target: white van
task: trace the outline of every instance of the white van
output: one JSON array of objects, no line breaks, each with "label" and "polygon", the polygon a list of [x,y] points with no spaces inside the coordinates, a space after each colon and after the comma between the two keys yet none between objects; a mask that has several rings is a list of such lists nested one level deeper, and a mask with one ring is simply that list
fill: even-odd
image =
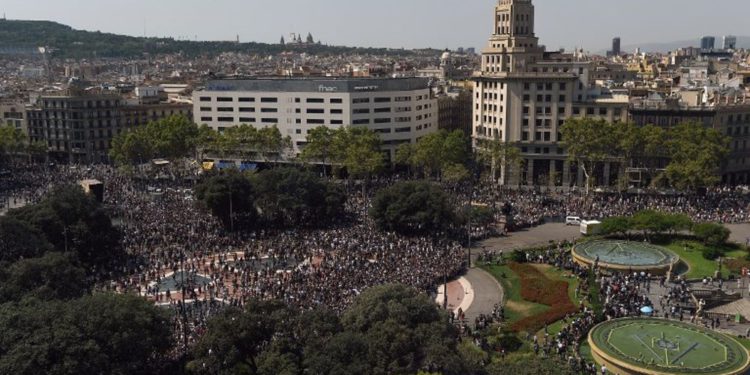
[{"label": "white van", "polygon": [[576,216],[567,216],[565,220],[565,224],[568,225],[580,225],[581,223],[581,218]]}]

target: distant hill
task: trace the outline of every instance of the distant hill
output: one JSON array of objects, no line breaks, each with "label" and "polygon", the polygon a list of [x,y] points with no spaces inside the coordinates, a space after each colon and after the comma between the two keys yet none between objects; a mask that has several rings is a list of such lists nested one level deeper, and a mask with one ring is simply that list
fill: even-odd
[{"label": "distant hill", "polygon": [[[692,46],[699,47],[699,37],[693,40],[689,40],[666,42],[653,43],[633,44],[624,45],[621,49],[625,52],[631,53],[635,51],[635,49],[640,47],[641,51],[646,52],[667,52],[676,50],[680,48]],[[737,36],[737,48],[750,48],[750,37],[744,36]],[[716,36],[716,48],[722,48],[722,36]]]},{"label": "distant hill", "polygon": [[56,56],[78,58],[103,57],[137,57],[145,54],[182,53],[189,56],[214,55],[225,52],[234,52],[272,54],[291,50],[307,52],[311,54],[349,54],[353,53],[404,56],[420,54],[440,54],[438,50],[414,50],[375,48],[367,48],[315,45],[285,46],[261,43],[243,43],[212,41],[180,41],[169,38],[145,38],[106,33],[77,30],[65,25],[48,21],[0,20],[0,51],[26,50],[44,46],[52,48]]}]

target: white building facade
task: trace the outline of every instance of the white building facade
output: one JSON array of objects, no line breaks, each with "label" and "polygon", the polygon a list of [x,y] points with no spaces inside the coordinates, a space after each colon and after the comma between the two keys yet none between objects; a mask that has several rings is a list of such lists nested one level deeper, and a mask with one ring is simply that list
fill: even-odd
[{"label": "white building facade", "polygon": [[289,136],[293,143],[294,153],[298,154],[305,144],[308,131],[319,126],[325,126],[335,129],[347,126],[367,127],[381,136],[384,150],[392,160],[399,145],[405,143],[416,143],[422,136],[438,130],[438,105],[427,80],[418,78],[388,79],[335,79],[331,78],[307,79],[268,78],[264,79],[217,80],[208,82],[205,88],[194,92],[193,99],[195,121],[219,131],[242,124],[258,127],[277,126],[284,137]]},{"label": "white building facade", "polygon": [[[591,73],[595,70],[595,65],[580,53],[545,52],[534,32],[534,6],[530,0],[499,0],[493,13],[494,26],[487,47],[482,51],[482,70],[474,74],[473,122],[472,133],[476,145],[483,139],[497,140],[519,147],[523,158],[520,170],[508,171],[501,167],[501,183],[511,185],[540,185],[554,187],[569,187],[583,182],[583,171],[568,162],[564,148],[560,144],[562,127],[566,119],[573,117],[592,117],[603,118],[610,122],[627,121],[628,95],[616,95],[603,87],[597,86]],[[604,186],[615,182],[616,167],[607,163],[600,168],[598,182]]]}]

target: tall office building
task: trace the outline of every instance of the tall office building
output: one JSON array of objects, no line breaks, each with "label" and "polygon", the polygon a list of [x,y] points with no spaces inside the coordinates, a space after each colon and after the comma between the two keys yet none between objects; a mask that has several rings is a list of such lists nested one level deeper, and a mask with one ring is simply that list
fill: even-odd
[{"label": "tall office building", "polygon": [[621,53],[621,41],[620,37],[615,37],[612,42],[612,55],[615,56],[619,56]]},{"label": "tall office building", "polygon": [[359,126],[368,128],[379,134],[383,142],[383,148],[392,158],[398,145],[405,143],[415,143],[420,137],[438,130],[438,106],[427,79],[417,78],[387,79],[344,79],[326,78],[304,79],[266,78],[262,79],[236,79],[209,81],[204,89],[195,91],[193,99],[196,123],[205,124],[218,131],[243,124],[259,127],[277,126],[283,136],[291,137],[293,144],[293,152],[298,153],[304,148],[308,131],[316,127],[324,126],[336,129],[345,126]]},{"label": "tall office building", "polygon": [[715,37],[711,36],[704,36],[703,38],[702,36],[700,43],[702,51],[703,50],[713,50],[715,47]]},{"label": "tall office building", "polygon": [[[565,150],[559,143],[561,136],[560,130],[566,119],[573,117],[592,117],[603,118],[610,122],[627,120],[628,95],[616,95],[604,88],[596,85],[593,76],[594,64],[580,53],[545,52],[534,33],[534,7],[531,0],[499,0],[493,14],[494,27],[487,46],[482,53],[481,70],[473,75],[473,136],[475,147],[481,147],[481,140],[492,139],[519,146],[523,159],[522,167],[517,170],[500,170],[501,183],[512,185],[544,185],[562,187],[583,184],[583,171],[567,161]],[[606,162],[597,171],[599,184],[608,185],[615,182],[618,166]]]},{"label": "tall office building", "polygon": [[737,45],[737,36],[727,35],[723,37],[723,49],[726,50],[735,50]]}]

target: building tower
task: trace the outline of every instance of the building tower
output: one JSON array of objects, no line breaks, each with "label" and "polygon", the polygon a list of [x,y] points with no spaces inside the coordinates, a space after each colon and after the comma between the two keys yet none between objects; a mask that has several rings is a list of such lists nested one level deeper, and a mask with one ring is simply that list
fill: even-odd
[{"label": "building tower", "polygon": [[500,0],[494,12],[494,29],[487,47],[483,50],[482,67],[482,72],[489,73],[506,72],[510,73],[514,72],[525,71],[527,64],[534,63],[542,57],[544,50],[538,46],[538,40],[534,32],[534,7],[530,0]]},{"label": "building tower", "polygon": [[[493,167],[493,175],[501,184],[516,185],[540,185],[564,187],[583,183],[583,172],[567,160],[564,145],[560,144],[562,127],[567,118],[586,116],[602,118],[608,121],[625,120],[627,116],[627,100],[604,99],[597,101],[605,90],[597,86],[592,76],[593,62],[581,54],[569,54],[562,51],[546,52],[534,32],[534,6],[531,0],[498,0],[493,13],[493,30],[486,47],[482,52],[481,71],[474,73],[472,136],[474,147],[481,150],[490,142],[500,142],[519,149],[522,161],[519,166],[502,163]],[[601,167],[602,184],[609,185],[611,165]]]},{"label": "building tower", "polygon": [[705,36],[701,38],[700,45],[702,50],[707,51],[713,50],[715,47],[715,37],[711,36]]},{"label": "building tower", "polygon": [[723,37],[723,49],[726,50],[734,50],[736,49],[737,41],[737,36],[727,35]]},{"label": "building tower", "polygon": [[612,56],[620,56],[621,52],[621,41],[620,37],[615,37],[612,42]]}]

